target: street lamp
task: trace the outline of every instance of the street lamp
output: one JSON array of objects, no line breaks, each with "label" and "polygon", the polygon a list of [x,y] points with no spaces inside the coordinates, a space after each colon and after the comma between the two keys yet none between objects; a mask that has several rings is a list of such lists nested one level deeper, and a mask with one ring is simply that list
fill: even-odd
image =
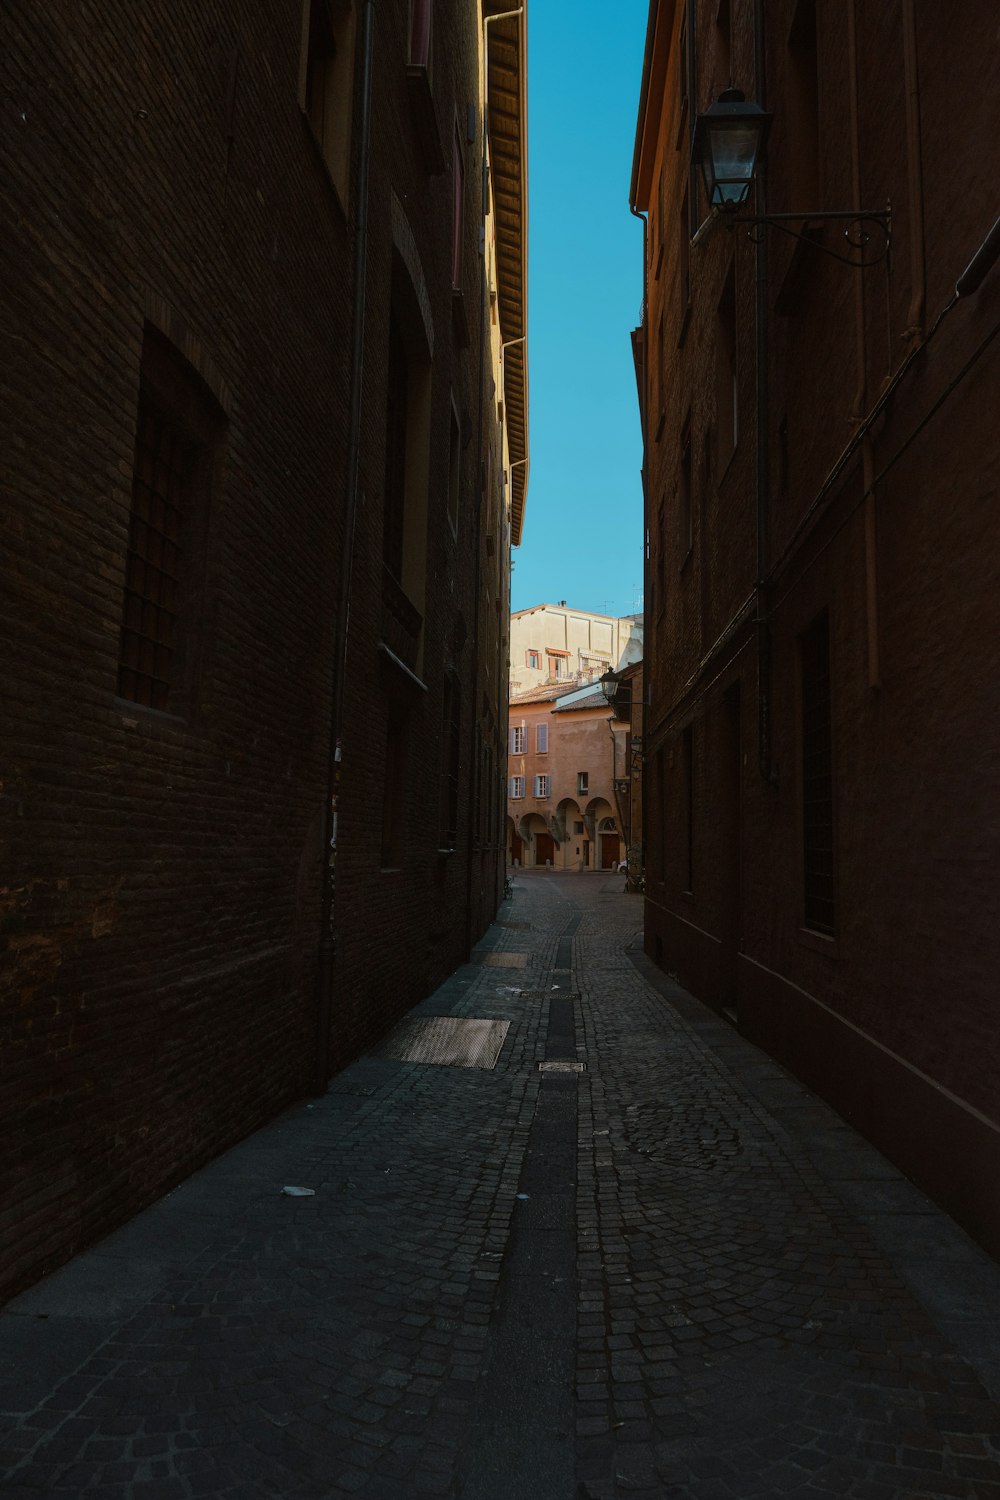
[{"label": "street lamp", "polygon": [[746,202],[759,158],[764,148],[773,116],[747,99],[740,89],[731,88],[724,91],[708,109],[697,116],[693,150],[702,170],[710,207],[729,213]]},{"label": "street lamp", "polygon": [[[747,202],[754,177],[764,152],[773,116],[736,89],[726,89],[705,112],[697,115],[692,152],[701,169],[710,207],[729,223],[748,224],[751,237],[758,240],[764,227],[772,227],[808,243],[836,260],[860,268],[879,263],[888,256],[891,238],[891,210],[800,211],[765,214],[748,214],[736,212]],[[792,227],[794,223],[843,220],[849,253],[839,253]],[[870,250],[873,229],[880,237]]]},{"label": "street lamp", "polygon": [[618,678],[613,668],[609,668],[600,676],[599,685],[602,693],[609,705],[613,705],[616,697],[619,684]]}]

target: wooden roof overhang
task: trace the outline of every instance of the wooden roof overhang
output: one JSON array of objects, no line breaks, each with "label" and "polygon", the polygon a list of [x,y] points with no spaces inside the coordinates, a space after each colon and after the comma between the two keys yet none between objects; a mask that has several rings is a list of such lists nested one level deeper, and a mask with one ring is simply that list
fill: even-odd
[{"label": "wooden roof overhang", "polygon": [[[511,465],[511,517],[513,545],[521,542],[529,466],[528,397],[527,334],[527,241],[528,219],[527,178],[527,0],[523,0],[521,11],[487,27],[488,47],[487,107],[496,235],[499,325],[504,345],[505,414]],[[486,0],[483,16],[500,15],[515,8],[511,0]]]},{"label": "wooden roof overhang", "polygon": [[668,58],[677,0],[650,0],[630,190],[630,205],[640,211],[648,211],[652,202],[655,155],[664,105]]}]

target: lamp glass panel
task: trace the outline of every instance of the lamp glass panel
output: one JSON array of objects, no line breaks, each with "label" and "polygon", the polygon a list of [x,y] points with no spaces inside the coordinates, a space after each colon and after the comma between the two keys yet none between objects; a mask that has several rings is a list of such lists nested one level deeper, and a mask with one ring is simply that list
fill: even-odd
[{"label": "lamp glass panel", "polygon": [[756,122],[730,121],[709,125],[707,132],[707,166],[711,174],[710,198],[713,205],[738,204],[745,200],[753,174],[760,141],[760,129]]}]

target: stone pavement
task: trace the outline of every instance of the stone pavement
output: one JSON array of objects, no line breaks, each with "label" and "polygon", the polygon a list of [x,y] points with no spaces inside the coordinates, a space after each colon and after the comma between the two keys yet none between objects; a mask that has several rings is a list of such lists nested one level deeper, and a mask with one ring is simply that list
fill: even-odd
[{"label": "stone pavement", "polygon": [[[297,1107],[4,1310],[0,1318],[0,1489],[3,1500],[65,1495],[93,1500],[401,1500],[434,1495],[490,1500],[851,1496],[863,1500],[1000,1496],[1000,1269],[822,1103],[648,964],[640,948],[641,901],[621,894],[621,879],[524,872],[477,956],[413,1014],[499,1018],[511,1023],[494,1070],[366,1057],[338,1077],[323,1099]],[[585,1072],[539,1071],[538,1063],[576,1061]],[[311,1187],[314,1197],[284,1196],[283,1185]]]}]

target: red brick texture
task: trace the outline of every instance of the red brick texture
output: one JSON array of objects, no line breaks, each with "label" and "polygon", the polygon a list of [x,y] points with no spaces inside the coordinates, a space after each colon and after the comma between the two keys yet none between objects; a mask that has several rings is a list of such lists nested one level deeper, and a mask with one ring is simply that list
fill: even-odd
[{"label": "red brick texture", "polygon": [[[985,2],[954,16],[917,6],[912,48],[906,32],[914,6],[856,7],[858,36],[850,36],[850,8],[817,0],[818,149],[808,203],[795,132],[802,121],[791,3],[766,8],[767,107],[775,112],[766,172],[769,210],[892,206],[892,262],[860,273],[772,231],[768,237],[764,490],[757,489],[756,252],[744,233],[717,228],[690,247],[691,309],[683,307],[677,225],[689,173],[675,80],[682,14],[696,39],[694,109],[705,109],[718,89],[716,6],[677,6],[666,67],[662,118],[648,128],[637,205],[651,213],[646,331],[652,372],[662,316],[667,376],[661,436],[653,374],[646,456],[650,548],[646,670],[652,693],[647,726],[647,950],[712,1004],[734,1008],[741,1025],[857,1118],[903,1166],[942,1195],[949,1176],[964,1183],[947,1201],[987,1242],[1000,1247],[1000,1218],[988,1206],[1000,1153],[1000,1042],[994,1000],[1000,909],[991,870],[1000,855],[995,770],[988,751],[1000,709],[993,645],[1000,622],[994,530],[999,457],[995,416],[999,274],[933,324],[994,217],[977,184],[998,160],[983,39],[995,26]],[[801,634],[825,610],[830,622],[835,936],[808,930],[803,905]],[[717,313],[729,268],[735,268],[739,434],[725,470],[713,462],[720,420]],[[733,6],[732,80],[755,98],[752,6]],[[690,420],[694,461],[694,546],[686,556],[678,478],[682,429]],[[759,504],[763,519],[770,667],[759,658],[755,625]],[[692,741],[693,889],[687,890],[688,801],[681,755],[685,729]],[[852,1081],[861,1077],[900,1107],[862,1110]],[[766,779],[758,768],[760,687],[764,685],[770,740]],[[921,1112],[933,1119],[944,1146],[930,1153],[912,1124]],[[975,1170],[956,1170],[971,1129],[982,1134]],[[827,248],[844,248],[838,225],[816,228]],[[859,422],[891,390],[864,443]],[[656,177],[663,166],[666,236],[661,236]],[[740,687],[738,736],[731,714]]]},{"label": "red brick texture", "polygon": [[[299,0],[219,6],[109,3],[98,8],[13,5],[0,22],[5,140],[2,387],[5,534],[0,632],[4,700],[2,922],[3,1169],[0,1294],[12,1292],[100,1235],[309,1089],[316,1067],[316,979],[336,617],[347,498],[354,204],[345,213],[298,102],[302,10]],[[416,136],[405,74],[406,0],[377,6],[360,506],[352,603],[338,865],[331,1067],[343,1065],[451,970],[494,914],[501,889],[505,642],[480,630],[481,682],[471,678],[477,630],[477,556],[485,566],[478,448],[463,450],[458,539],[446,523],[451,402],[476,421],[480,380],[478,220],[480,137],[477,7],[438,7],[433,88],[448,169],[430,176]],[[189,643],[192,693],[180,714],[153,712],[117,697],[117,672],[144,329],[155,328],[185,359],[225,416],[210,495],[199,517],[199,596]],[[434,333],[423,691],[381,656],[382,524],[392,192],[403,205],[425,278]],[[457,851],[437,854],[444,672],[465,676]],[[388,704],[407,693],[403,853],[396,874],[380,871],[380,838]],[[466,145],[465,294],[473,341],[461,348],[451,323],[451,136],[472,105],[476,139]],[[495,768],[491,818],[475,829],[477,724],[485,724]]]}]

